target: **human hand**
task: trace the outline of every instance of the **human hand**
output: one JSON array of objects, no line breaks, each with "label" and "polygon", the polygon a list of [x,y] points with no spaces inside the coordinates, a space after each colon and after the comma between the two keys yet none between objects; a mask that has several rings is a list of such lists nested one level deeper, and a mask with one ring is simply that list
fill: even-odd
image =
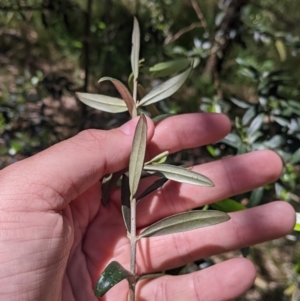
[{"label": "human hand", "polygon": [[[109,131],[87,130],[32,157],[9,166],[0,172],[0,300],[45,301],[70,301],[97,300],[93,292],[93,288],[100,274],[110,261],[115,260],[129,268],[129,244],[120,209],[119,191],[115,192],[106,208],[100,205],[101,189],[99,180],[106,174],[115,172],[127,167],[136,120],[132,120],[118,129]],[[292,230],[296,217],[291,206],[283,202],[274,202],[266,205],[240,212],[232,213],[230,221],[214,226],[177,234],[140,240],[138,244],[137,273],[142,274],[173,268],[203,257],[251,245],[285,235]],[[255,188],[276,180],[279,176],[282,168],[281,160],[275,153],[268,151],[259,151],[197,166],[193,169],[207,176],[216,184],[213,188],[200,187],[169,182],[158,192],[150,195],[138,205],[138,229],[142,228],[164,217],[217,201]],[[230,300],[240,295],[252,285],[255,277],[255,268],[248,259],[232,259],[199,272],[176,277],[166,276],[149,281],[141,281],[136,289],[139,301],[198,300],[213,301]],[[148,121],[148,158],[166,150],[173,152],[214,142],[226,135],[230,129],[230,122],[225,116],[218,114],[188,114],[169,118],[159,123],[156,127]],[[127,300],[127,283],[120,283],[105,295],[104,300]]]}]

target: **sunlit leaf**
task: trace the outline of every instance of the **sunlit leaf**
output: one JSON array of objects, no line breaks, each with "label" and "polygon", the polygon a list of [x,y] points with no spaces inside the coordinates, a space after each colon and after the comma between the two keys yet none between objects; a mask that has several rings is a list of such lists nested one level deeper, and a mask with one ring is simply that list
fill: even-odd
[{"label": "sunlit leaf", "polygon": [[296,164],[300,162],[300,147],[298,150],[293,153],[291,157],[288,161],[288,163],[294,165],[292,164]]},{"label": "sunlit leaf", "polygon": [[223,212],[218,211],[214,211],[206,210],[208,211],[197,210],[187,212],[174,215],[166,218],[150,226],[146,229],[140,234],[139,238],[148,237],[158,236],[188,231],[204,227],[215,225],[229,220],[230,219],[229,215]]},{"label": "sunlit leaf", "polygon": [[80,92],[76,93],[76,94],[80,101],[89,106],[96,109],[107,112],[114,113],[118,113],[127,111],[127,107],[124,101],[125,100],[104,95],[97,94],[83,93],[78,93]]},{"label": "sunlit leaf", "polygon": [[247,135],[250,136],[252,135],[262,126],[265,115],[266,114],[262,113],[260,114],[256,117],[255,118],[252,122],[247,130]]},{"label": "sunlit leaf", "polygon": [[105,269],[103,273],[101,275],[95,287],[94,292],[97,297],[101,297],[105,294],[114,286],[120,282],[125,279],[130,283],[128,284],[134,284],[135,282],[135,276],[131,273],[122,267],[118,262],[114,261],[112,261]]},{"label": "sunlit leaf", "polygon": [[250,144],[252,144],[263,135],[263,133],[259,131],[258,131],[256,132],[252,135],[253,136],[248,137],[248,144],[252,145]]},{"label": "sunlit leaf", "polygon": [[296,223],[294,227],[295,232],[296,231],[299,231],[300,233],[300,213],[296,212]]},{"label": "sunlit leaf", "polygon": [[161,178],[157,180],[153,183],[143,192],[137,197],[137,201],[141,200],[143,198],[151,193],[164,185],[168,180],[167,178]]},{"label": "sunlit leaf", "polygon": [[195,172],[189,170],[182,167],[164,164],[158,164],[156,165],[145,165],[143,169],[149,172],[157,173],[161,174],[168,179],[171,180],[183,183],[185,183],[209,187],[214,186],[213,182],[208,178],[205,176]]},{"label": "sunlit leaf", "polygon": [[143,106],[151,104],[157,102],[166,98],[170,96],[176,92],[183,84],[185,82],[191,71],[191,67],[189,69],[182,73],[174,77],[155,87],[144,97],[140,100],[139,106],[143,105]]},{"label": "sunlit leaf", "polygon": [[251,120],[255,117],[256,113],[255,107],[254,106],[250,106],[252,107],[249,107],[243,116],[242,121],[242,125],[247,125],[250,121]]},{"label": "sunlit leaf", "polygon": [[137,190],[141,175],[143,167],[146,148],[147,130],[147,122],[146,117],[142,114],[137,124],[133,140],[132,148],[129,165],[129,184],[131,196],[131,200],[133,198]]},{"label": "sunlit leaf", "polygon": [[215,21],[215,25],[218,26],[221,24],[224,19],[224,18],[226,15],[227,14],[223,11],[219,12],[216,16]]},{"label": "sunlit leaf", "polygon": [[250,107],[252,105],[245,103],[245,102],[232,97],[229,99],[236,105],[241,108],[246,109]]},{"label": "sunlit leaf", "polygon": [[125,102],[127,106],[129,112],[131,116],[134,114],[135,107],[135,103],[131,94],[125,85],[120,81],[116,79],[109,77],[103,77],[98,81],[99,83],[105,81],[111,81],[120,94],[122,98]]},{"label": "sunlit leaf", "polygon": [[289,124],[289,120],[285,118],[279,116],[275,116],[273,117],[276,122],[283,127],[287,127]]},{"label": "sunlit leaf", "polygon": [[232,199],[226,199],[212,204],[210,205],[213,209],[218,210],[225,212],[233,212],[242,210],[246,209],[246,207],[240,203]]},{"label": "sunlit leaf", "polygon": [[286,46],[285,45],[283,41],[278,39],[277,41],[276,39],[275,45],[278,52],[279,53],[280,61],[283,62],[286,60],[287,56]]},{"label": "sunlit leaf", "polygon": [[230,133],[220,141],[222,142],[233,147],[234,148],[239,148],[239,147],[242,143],[242,142],[241,138],[237,135],[233,133]]},{"label": "sunlit leaf", "polygon": [[161,153],[150,160],[151,161],[145,162],[145,165],[154,164],[161,164],[165,162],[169,154],[169,151],[165,151]]},{"label": "sunlit leaf", "polygon": [[135,79],[137,79],[139,74],[139,62],[140,42],[140,30],[138,21],[135,17],[134,19],[134,23],[132,37],[132,42],[131,61],[131,65],[133,74]]},{"label": "sunlit leaf", "polygon": [[169,76],[182,71],[190,66],[192,62],[192,60],[188,58],[183,58],[185,59],[181,59],[165,62],[159,63],[149,68],[149,72],[151,72],[151,75],[155,77],[160,77]]},{"label": "sunlit leaf", "polygon": [[129,179],[127,175],[125,174],[124,173],[122,179],[121,190],[122,214],[125,226],[128,232],[130,232],[131,226],[131,219],[130,200],[129,180]]},{"label": "sunlit leaf", "polygon": [[284,144],[285,144],[286,140],[285,139],[282,135],[277,135],[273,136],[270,140],[264,142],[265,146],[271,149],[274,149],[279,147]]}]

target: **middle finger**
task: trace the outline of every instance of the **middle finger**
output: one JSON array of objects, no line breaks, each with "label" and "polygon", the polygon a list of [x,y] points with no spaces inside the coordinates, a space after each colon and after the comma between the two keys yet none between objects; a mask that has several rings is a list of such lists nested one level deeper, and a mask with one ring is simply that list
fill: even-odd
[{"label": "middle finger", "polygon": [[279,177],[282,169],[281,159],[273,152],[269,151],[258,151],[224,159],[196,166],[192,170],[203,174],[211,179],[215,185],[214,187],[202,187],[169,181],[160,189],[150,194],[139,202],[137,209],[137,227],[144,227],[168,216],[199,207],[239,194],[249,191],[274,181]]}]

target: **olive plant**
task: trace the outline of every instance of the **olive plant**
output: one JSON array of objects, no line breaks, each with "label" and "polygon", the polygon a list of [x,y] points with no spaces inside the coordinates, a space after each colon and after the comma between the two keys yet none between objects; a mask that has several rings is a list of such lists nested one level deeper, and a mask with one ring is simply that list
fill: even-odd
[{"label": "olive plant", "polygon": [[[85,93],[77,93],[78,98],[88,106],[107,112],[116,113],[128,111],[132,118],[140,117],[136,126],[128,168],[106,177],[102,182],[102,203],[105,207],[108,203],[110,192],[121,177],[121,207],[128,238],[130,242],[130,272],[115,261],[110,262],[101,275],[94,290],[96,296],[101,297],[112,287],[124,279],[128,280],[131,301],[135,301],[135,287],[138,280],[162,276],[162,274],[136,275],[136,246],[139,240],[151,237],[171,234],[213,225],[229,220],[229,216],[225,212],[210,210],[194,210],[167,217],[151,225],[140,233],[136,233],[137,205],[147,195],[160,188],[169,180],[202,186],[213,187],[213,182],[205,176],[182,167],[165,164],[168,154],[168,150],[145,162],[145,153],[147,145],[147,120],[144,114],[138,114],[142,106],[152,111],[152,118],[157,111],[153,104],[174,94],[183,84],[192,70],[194,62],[190,59],[186,59],[158,64],[148,69],[156,75],[163,76],[181,71],[183,72],[155,87],[146,94],[143,87],[138,83],[140,64],[139,54],[140,46],[140,31],[138,21],[134,18],[131,59],[132,73],[129,78],[129,89],[121,81],[108,77],[101,78],[99,82],[110,80],[121,95],[122,99],[101,95]],[[145,177],[153,177],[153,182],[145,191],[138,195],[137,192],[140,180]],[[162,116],[157,116],[159,120]]]}]

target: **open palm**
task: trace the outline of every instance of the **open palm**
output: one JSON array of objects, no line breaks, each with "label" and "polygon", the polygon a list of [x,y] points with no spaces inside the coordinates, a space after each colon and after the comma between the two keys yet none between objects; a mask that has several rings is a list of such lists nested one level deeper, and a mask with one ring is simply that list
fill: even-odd
[{"label": "open palm", "polygon": [[[106,174],[118,171],[127,166],[136,119],[116,130],[108,131],[86,131],[37,155],[6,168],[0,174],[0,288],[0,300],[69,301],[97,300],[93,293],[93,288],[100,274],[110,261],[116,260],[129,268],[129,244],[120,209],[119,191],[115,191],[106,207],[100,205],[101,189],[99,180]],[[292,230],[295,217],[293,210],[288,204],[281,202],[273,203],[241,212],[231,214],[231,220],[215,226],[171,235],[140,240],[138,244],[137,273],[144,274],[176,267],[197,259],[282,236]],[[145,198],[138,206],[138,229],[142,228],[164,217],[217,201],[255,188],[275,180],[281,173],[281,162],[277,155],[269,151],[262,151],[195,166],[195,170],[211,178],[215,184],[214,189],[168,182],[161,189]],[[230,300],[240,295],[253,284],[255,270],[251,262],[240,257],[192,274],[174,277],[168,276],[140,282],[137,288],[137,300],[200,300],[211,301]],[[225,116],[217,114],[191,114],[173,117],[160,122],[156,127],[149,121],[147,157],[152,157],[158,153],[167,150],[173,152],[214,142],[228,133],[230,129],[229,121]],[[104,300],[127,300],[127,286],[125,282],[117,285],[105,295]]]}]

